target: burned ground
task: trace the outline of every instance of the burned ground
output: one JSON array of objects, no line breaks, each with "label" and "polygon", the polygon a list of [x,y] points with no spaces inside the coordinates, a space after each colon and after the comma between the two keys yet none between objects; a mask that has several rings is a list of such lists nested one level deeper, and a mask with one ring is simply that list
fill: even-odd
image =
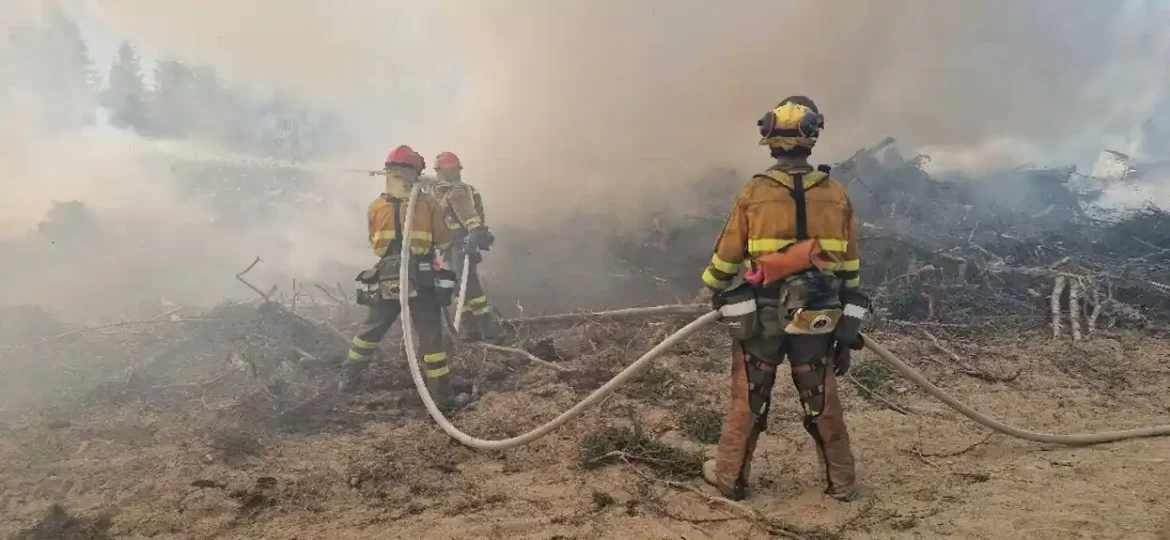
[{"label": "burned ground", "polygon": [[[562,538],[1165,538],[1170,445],[1157,438],[1081,448],[1038,445],[990,433],[938,403],[866,352],[859,353],[842,389],[860,471],[873,496],[858,504],[839,504],[823,496],[814,455],[789,384],[778,383],[769,428],[759,445],[749,506],[727,505],[697,479],[699,463],[712,452],[726,400],[728,337],[712,328],[677,346],[639,378],[561,429],[527,446],[499,452],[475,452],[451,440],[425,415],[394,333],[357,394],[338,394],[334,385],[338,364],[362,312],[340,293],[172,310],[143,320],[94,327],[62,322],[32,306],[4,310],[0,370],[0,538],[45,538]],[[1090,216],[1049,170],[1029,177],[1047,202],[1007,208],[986,186],[944,185],[916,168],[919,160],[861,155],[838,169],[853,193],[881,193],[869,203],[854,195],[864,222],[864,284],[876,301],[871,334],[946,390],[979,410],[1016,425],[1059,434],[1163,424],[1170,410],[1167,330],[1170,308],[1170,218],[1153,208],[1108,220]],[[688,321],[683,316],[613,321],[593,316],[561,323],[514,322],[512,344],[538,358],[452,342],[453,368],[479,399],[453,418],[460,428],[483,439],[515,436],[559,415]],[[621,287],[656,287],[646,300],[687,299],[722,217],[712,212],[657,222],[643,236],[598,241],[646,281],[625,282]],[[564,297],[540,307],[551,311]]]},{"label": "burned ground", "polygon": [[[256,305],[235,305],[190,318],[181,334],[224,331],[224,354],[243,343],[256,347],[237,363],[207,351],[182,367],[183,384],[139,362],[141,374],[127,377],[125,364],[100,367],[103,392],[65,391],[51,405],[0,414],[0,536],[31,539],[55,526],[79,538],[358,538],[391,536],[450,538],[595,538],[635,534],[643,538],[763,537],[766,531],[801,538],[973,537],[1152,538],[1167,525],[1160,509],[1170,451],[1161,440],[1132,441],[1091,448],[1050,447],[990,434],[934,401],[863,352],[843,389],[861,471],[875,497],[864,503],[844,506],[822,497],[813,452],[788,385],[779,384],[769,433],[760,442],[752,504],[763,519],[714,501],[698,477],[698,463],[711,452],[725,396],[725,364],[712,371],[711,358],[727,347],[726,336],[713,329],[665,357],[653,370],[574,422],[529,446],[501,452],[478,452],[460,446],[432,425],[411,387],[402,358],[391,352],[356,396],[335,394],[329,345],[317,350],[294,345],[305,323],[295,316],[275,317]],[[1000,339],[978,328],[898,327],[878,329],[875,335],[943,387],[983,411],[1021,426],[1052,432],[1079,432],[1158,423],[1170,410],[1168,353],[1141,330],[1103,331],[1092,339],[1054,341],[1047,330]],[[556,341],[586,330],[606,338],[597,348],[554,363],[563,373],[504,353],[463,346],[454,366],[476,384],[480,397],[475,406],[454,416],[460,428],[483,438],[511,437],[552,418],[600,385],[681,321],[647,321],[622,324],[589,323],[544,330]],[[101,352],[108,359],[146,330],[132,329]],[[43,343],[38,354],[51,357],[78,343]],[[321,330],[320,343],[331,343],[330,330]],[[994,526],[980,516],[998,515]]]}]

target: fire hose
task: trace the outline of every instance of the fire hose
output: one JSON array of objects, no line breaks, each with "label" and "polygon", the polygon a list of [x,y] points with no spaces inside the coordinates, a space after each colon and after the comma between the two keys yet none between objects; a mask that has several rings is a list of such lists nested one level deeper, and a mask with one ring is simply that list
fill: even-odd
[{"label": "fire hose", "polygon": [[460,329],[463,312],[465,306],[470,264],[470,255],[464,255],[462,259],[462,264],[460,280],[460,285],[456,310],[453,323],[454,330],[457,334]]},{"label": "fire hose", "polygon": [[[722,315],[716,309],[705,313],[665,339],[587,397],[555,418],[523,434],[505,439],[491,440],[476,438],[461,431],[446,418],[435,403],[425,384],[413,341],[413,323],[408,295],[404,293],[399,295],[404,341],[413,381],[427,411],[444,432],[462,444],[479,450],[502,450],[530,443],[546,435],[579,415],[649,367],[651,363],[676,344],[719,321]],[[995,431],[1014,437],[1035,442],[1068,445],[1090,445],[1129,439],[1170,435],[1170,425],[1153,426],[1119,431],[1067,435],[1040,433],[1013,427],[980,413],[937,387],[916,370],[867,336],[863,336],[864,345],[898,372],[953,409],[970,419]],[[411,238],[414,208],[420,186],[416,184],[412,190],[408,201],[403,238]],[[400,283],[408,283],[409,242],[404,241],[401,248]]]}]

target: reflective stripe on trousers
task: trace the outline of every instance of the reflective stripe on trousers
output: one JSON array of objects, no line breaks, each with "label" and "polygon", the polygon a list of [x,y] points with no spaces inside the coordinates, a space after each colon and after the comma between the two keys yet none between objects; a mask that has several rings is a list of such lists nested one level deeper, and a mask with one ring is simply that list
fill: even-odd
[{"label": "reflective stripe on trousers", "polygon": [[[443,341],[441,311],[434,299],[427,293],[410,300],[412,312],[428,377],[433,378],[440,378],[450,373]],[[368,362],[374,358],[377,345],[397,320],[400,313],[399,301],[383,300],[375,308],[374,320],[354,339],[347,355],[349,362]]]},{"label": "reflective stripe on trousers", "polygon": [[424,364],[424,373],[427,378],[431,379],[443,377],[449,374],[449,367],[447,363],[447,354],[444,350],[436,353],[424,354],[423,358]]}]

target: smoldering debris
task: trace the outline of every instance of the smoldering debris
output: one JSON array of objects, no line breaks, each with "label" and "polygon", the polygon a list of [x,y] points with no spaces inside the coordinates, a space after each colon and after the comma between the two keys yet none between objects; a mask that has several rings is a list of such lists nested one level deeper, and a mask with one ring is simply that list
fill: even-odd
[{"label": "smoldering debris", "polygon": [[[861,226],[863,287],[873,296],[878,318],[892,324],[967,326],[1005,325],[1026,328],[1052,323],[1054,332],[1078,339],[1099,329],[1170,322],[1170,213],[1150,203],[1137,209],[1109,210],[1096,204],[1105,187],[1100,180],[1077,173],[1076,168],[1020,168],[980,177],[957,175],[934,177],[924,170],[929,155],[903,156],[890,137],[833,166],[833,175],[847,185]],[[703,214],[660,220],[668,205],[667,201],[641,225],[642,236],[612,237],[613,259],[635,262],[641,274],[652,276],[669,293],[681,297],[698,288],[697,276],[709,257],[709,246],[721,228],[727,207],[745,176],[720,174],[698,179],[691,184],[709,200],[727,201]]]},{"label": "smoldering debris", "polygon": [[[985,177],[933,176],[924,170],[930,156],[903,156],[893,139],[887,139],[833,166],[834,176],[846,183],[861,224],[863,286],[875,300],[875,316],[881,324],[912,327],[1050,329],[1055,336],[1079,339],[1116,327],[1162,326],[1170,322],[1170,213],[1153,206],[1108,213],[1095,203],[1105,187],[1071,168],[1017,169]],[[294,282],[291,290],[278,286],[261,309],[251,304],[226,304],[214,309],[185,308],[168,316],[90,327],[57,320],[34,305],[5,310],[0,363],[16,374],[0,385],[7,408],[28,400],[88,395],[90,399],[121,403],[160,396],[194,398],[200,408],[211,410],[250,398],[262,414],[280,415],[307,406],[336,367],[326,359],[339,354],[359,314],[339,283]],[[630,218],[595,209],[565,217],[580,242],[537,253],[521,246],[543,244],[536,235],[502,234],[494,259],[524,261],[526,272],[485,273],[495,302],[502,310],[521,317],[586,308],[598,309],[691,301],[699,287],[698,277],[743,175],[733,170],[713,170],[701,173],[661,199],[646,198],[640,226],[628,227]],[[575,336],[563,335],[551,354],[542,353],[539,340],[522,346],[541,360],[560,360],[605,346],[592,330],[578,328]],[[396,375],[378,384],[409,391],[409,377]],[[582,257],[582,264],[557,263],[574,252]],[[271,283],[257,283],[258,290],[270,290]]]},{"label": "smoldering debris", "polygon": [[[15,314],[38,321],[14,348],[0,350],[0,369],[40,395],[19,419],[0,408],[0,441],[10,442],[1,473],[14,482],[14,497],[56,497],[90,517],[116,499],[115,536],[202,526],[217,534],[254,536],[292,525],[298,534],[335,535],[377,515],[396,534],[424,521],[427,528],[445,519],[476,522],[503,509],[515,515],[536,512],[575,531],[594,526],[548,509],[574,507],[580,494],[546,487],[589,482],[627,501],[627,509],[672,508],[646,523],[671,523],[672,517],[705,510],[710,498],[663,497],[647,487],[688,485],[695,479],[718,431],[730,337],[712,327],[674,348],[649,372],[552,436],[507,452],[476,452],[460,447],[433,425],[418,401],[398,335],[388,336],[358,395],[337,394],[335,372],[362,313],[342,289],[311,281],[273,290],[264,276],[240,273],[262,299],[203,308],[184,307],[147,319],[97,327],[72,327],[27,308]],[[1098,359],[1133,342],[1107,335],[1084,344],[1003,343],[1004,330],[1046,334],[1048,292],[1062,274],[1067,295],[1074,276],[1110,278],[1117,304],[1101,310],[1093,332],[1079,319],[1085,340],[1105,332],[1113,315],[1140,305],[1106,263],[1112,257],[1152,281],[1167,266],[1167,215],[1152,209],[1111,220],[1095,217],[1050,174],[1024,171],[1007,182],[1034,182],[1039,193],[1050,189],[1053,209],[1039,216],[1034,201],[1019,207],[983,202],[1003,186],[940,181],[921,171],[912,160],[856,164],[856,180],[842,173],[863,208],[862,182],[885,197],[864,209],[867,288],[879,295],[879,339],[907,357],[915,353],[932,380],[986,386],[1017,380],[996,400],[1020,389],[1028,398],[1002,405],[1037,416],[1068,401],[1114,399],[1123,405],[1106,409],[1129,419],[1100,418],[1101,408],[1089,411],[1097,421],[1145,421],[1164,411],[1165,403],[1148,401],[1165,375],[1161,356],[1136,355],[1103,362],[1053,360],[1059,379],[1034,377],[1048,367],[1046,353]],[[453,373],[482,389],[474,406],[453,416],[460,429],[485,438],[516,436],[578,402],[690,318],[674,312],[667,317],[605,319],[593,314],[511,321],[515,345],[543,362],[510,352],[451,343]],[[892,418],[882,407],[910,416],[926,412],[923,396],[866,355],[858,357],[843,395],[876,451],[890,452],[870,461],[906,465],[896,455],[972,459],[962,466],[989,466],[964,434],[945,440],[959,450],[937,454],[904,445],[915,426]],[[643,250],[621,263],[680,293],[692,289],[726,208],[713,202],[708,213],[681,218],[668,212],[640,238],[605,235],[596,242],[611,249]],[[811,483],[772,484],[777,474],[814,478],[815,459],[776,460],[760,477],[761,494],[791,501]],[[799,448],[804,437],[798,414],[773,414],[771,448]],[[7,526],[32,531],[42,512],[11,503]],[[41,530],[73,529],[103,533],[59,511]],[[918,486],[890,486],[894,510],[921,496]],[[739,185],[738,174],[707,185],[721,201]],[[895,303],[919,290],[941,295],[929,306]],[[828,518],[842,531],[872,524],[842,515]],[[1141,312],[1147,322],[1159,322],[1166,309],[1153,306]],[[1067,299],[1091,308],[1088,286]],[[1055,211],[1073,215],[1066,226],[1044,220]],[[913,327],[931,341],[904,337],[904,327]],[[1078,380],[1086,383],[1094,394],[1072,394]],[[612,505],[605,496],[593,495],[589,507]],[[538,499],[514,497],[518,485]],[[674,248],[668,258],[655,259],[655,251]],[[698,259],[697,265],[678,269],[682,259]],[[1136,391],[1117,393],[1116,385],[1131,385]],[[858,403],[862,393],[875,403]]]},{"label": "smoldering debris", "polygon": [[[328,320],[314,322],[275,302],[255,304],[228,303],[203,312],[181,314],[178,309],[157,318],[75,329],[0,351],[0,360],[7,374],[2,394],[8,406],[23,405],[46,413],[72,415],[81,411],[144,402],[155,408],[194,409],[208,412],[217,417],[264,423],[304,406],[318,397],[324,383],[336,370],[336,361],[347,342]],[[36,389],[30,396],[21,392],[21,388]],[[302,310],[308,312],[308,300],[302,299]]]}]

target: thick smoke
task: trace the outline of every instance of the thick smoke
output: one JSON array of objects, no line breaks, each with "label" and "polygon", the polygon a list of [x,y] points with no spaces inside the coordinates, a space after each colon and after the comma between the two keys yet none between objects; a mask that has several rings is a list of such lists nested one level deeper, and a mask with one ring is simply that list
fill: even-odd
[{"label": "thick smoke", "polygon": [[[785,94],[812,95],[828,116],[828,128],[819,151],[822,160],[845,155],[886,135],[939,149],[998,148],[988,140],[1030,141],[1032,160],[1060,154],[1049,147],[1068,143],[1068,134],[1126,130],[1139,123],[1160,95],[1166,55],[1167,9],[1154,2],[1068,1],[1049,0],[968,2],[909,0],[875,3],[754,0],[731,3],[652,1],[377,2],[166,2],[90,2],[94,10],[117,27],[166,52],[230,67],[235,76],[291,89],[334,106],[344,106],[367,136],[358,146],[372,156],[394,142],[412,141],[430,155],[442,149],[458,149],[501,213],[521,219],[554,217],[560,208],[587,201],[609,205],[687,182],[704,166],[723,163],[756,168],[767,158],[755,144],[754,121]],[[435,97],[431,91],[453,73],[457,73],[458,95]],[[1012,146],[989,157],[1018,159]]]},{"label": "thick smoke", "polygon": [[[361,252],[363,202],[378,192],[378,182],[340,171],[344,167],[377,167],[387,147],[409,142],[430,159],[441,150],[455,150],[464,158],[467,178],[483,190],[493,224],[512,227],[538,225],[550,233],[546,244],[505,249],[518,256],[605,266],[603,247],[572,240],[579,230],[562,225],[565,215],[594,208],[637,223],[642,203],[688,189],[713,167],[735,167],[742,173],[766,166],[766,152],[756,144],[755,119],[787,94],[812,96],[827,115],[827,128],[815,158],[831,162],[890,134],[909,147],[926,148],[950,168],[977,169],[1025,161],[1056,164],[1092,160],[1108,135],[1123,141],[1165,95],[1168,9],[1157,2],[1058,0],[972,2],[909,0],[882,2],[745,0],[733,3],[651,0],[641,2],[512,0],[499,2],[374,0],[348,1],[84,0],[72,14],[95,17],[157,56],[214,66],[234,83],[261,90],[282,91],[342,114],[354,133],[345,163],[314,168],[334,203],[314,213],[291,216],[284,231],[259,230],[225,239],[185,230],[196,243],[220,245],[222,260],[249,259],[255,243],[289,242],[295,268],[308,269]],[[6,113],[30,111],[21,95],[4,94],[4,138],[18,141],[3,158],[6,189],[20,178],[19,199],[7,196],[4,210],[39,215],[61,192],[82,193],[131,210],[155,209],[165,224],[199,212],[169,202],[164,173],[133,166],[133,143],[108,149],[76,140],[64,147],[38,127],[40,121]]]},{"label": "thick smoke", "polygon": [[[499,172],[517,171],[524,189],[551,182],[592,185],[604,194],[630,184],[661,190],[683,181],[699,166],[723,159],[742,166],[762,160],[751,125],[765,109],[787,94],[802,93],[814,97],[829,119],[818,158],[841,156],[890,134],[912,146],[931,145],[943,154],[949,149],[985,149],[1002,161],[1042,161],[1053,156],[1071,134],[1098,133],[1138,125],[1160,90],[1167,56],[1165,27],[1140,9],[1112,2],[805,2],[690,3],[605,1],[573,4],[529,2],[515,9],[464,7],[457,12],[472,58],[465,66],[497,90],[469,106],[491,117],[476,124],[505,129],[471,131],[479,137],[468,147],[495,149],[485,153],[502,161]],[[536,146],[540,152],[513,152]]]},{"label": "thick smoke", "polygon": [[[62,314],[85,317],[155,315],[169,302],[211,304],[241,290],[233,275],[260,253],[267,263],[255,273],[260,283],[280,282],[287,289],[289,275],[313,275],[325,262],[351,259],[365,250],[361,238],[343,234],[361,225],[360,208],[347,207],[348,199],[336,198],[314,207],[316,222],[307,224],[294,218],[295,209],[283,208],[284,215],[255,220],[245,227],[217,222],[207,203],[182,192],[197,187],[198,182],[180,181],[175,166],[224,156],[238,165],[244,157],[201,143],[146,138],[106,124],[104,108],[95,110],[98,90],[77,79],[71,40],[61,32],[63,18],[52,4],[38,2],[4,3],[0,8],[0,119],[0,185],[5,196],[0,197],[0,305],[37,304]],[[205,179],[210,186],[216,181],[213,167]],[[94,65],[91,69],[104,74],[109,65]]]},{"label": "thick smoke", "polygon": [[444,43],[450,40],[425,3],[402,0],[355,0],[346,2],[261,0],[246,2],[215,0],[159,3],[147,0],[85,1],[88,13],[101,19],[113,29],[162,56],[215,67],[228,78],[256,90],[290,92],[321,107],[342,112],[359,133],[350,152],[364,166],[378,166],[387,149],[401,140],[420,147],[429,156],[437,155],[440,138],[431,133],[448,126],[450,98],[435,88],[457,70],[444,56]]}]

